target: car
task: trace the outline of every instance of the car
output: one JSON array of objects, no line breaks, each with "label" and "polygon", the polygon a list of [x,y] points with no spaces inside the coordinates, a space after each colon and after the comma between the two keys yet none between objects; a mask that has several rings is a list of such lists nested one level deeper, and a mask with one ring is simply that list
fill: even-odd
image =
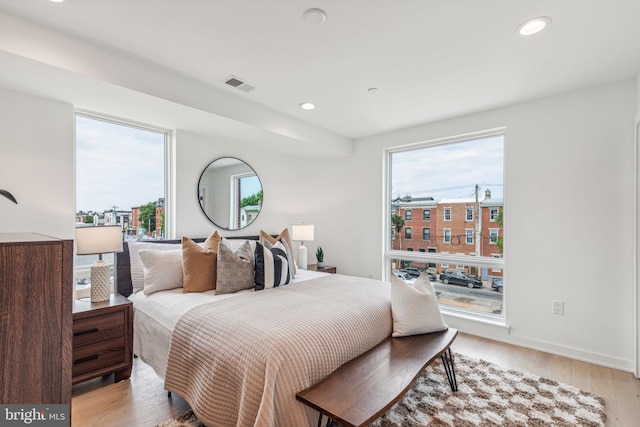
[{"label": "car", "polygon": [[412,277],[408,274],[404,272],[400,271],[394,272],[394,274],[399,278],[405,281],[408,281],[412,279]]},{"label": "car", "polygon": [[440,275],[440,280],[445,284],[455,284],[462,285],[466,286],[470,288],[478,288],[482,287],[482,281],[479,280],[465,274],[460,271],[456,270],[444,270]]},{"label": "car", "polygon": [[503,292],[503,279],[501,278],[493,278],[492,281],[491,287],[498,292],[501,293]]},{"label": "car", "polygon": [[[398,270],[401,272],[403,272],[407,274],[412,278],[417,278],[422,274],[422,270],[419,269],[415,267],[408,267]],[[436,278],[437,279],[435,274],[429,271],[427,271],[428,277],[430,281],[436,281]]]}]

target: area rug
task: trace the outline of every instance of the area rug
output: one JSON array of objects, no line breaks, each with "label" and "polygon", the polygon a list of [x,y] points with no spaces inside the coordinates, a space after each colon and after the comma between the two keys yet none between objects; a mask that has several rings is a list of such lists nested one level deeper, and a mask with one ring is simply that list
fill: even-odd
[{"label": "area rug", "polygon": [[[503,368],[488,362],[457,354],[455,358],[455,366],[458,383],[458,392],[451,391],[442,363],[438,360],[428,367],[405,396],[384,415],[373,423],[371,427],[409,427],[426,426],[441,427],[514,426],[605,427],[605,404],[602,398],[574,387],[530,374]],[[167,421],[157,427],[203,427],[190,410],[177,419]]]}]

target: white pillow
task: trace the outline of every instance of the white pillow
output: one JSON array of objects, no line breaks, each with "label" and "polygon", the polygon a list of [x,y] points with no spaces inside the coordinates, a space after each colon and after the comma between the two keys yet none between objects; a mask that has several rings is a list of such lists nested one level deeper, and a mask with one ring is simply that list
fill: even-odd
[{"label": "white pillow", "polygon": [[128,242],[131,280],[134,293],[144,289],[144,272],[143,265],[138,252],[143,249],[152,249],[158,251],[163,251],[181,249],[181,243],[173,244],[154,243],[144,242]]},{"label": "white pillow", "polygon": [[182,250],[172,250],[166,251],[147,249],[141,249],[138,252],[143,265],[144,277],[144,294],[148,295],[158,291],[167,290],[182,287],[183,274],[182,261]]},{"label": "white pillow", "polygon": [[444,323],[437,299],[434,291],[426,273],[423,272],[415,281],[413,286],[393,275],[391,282],[391,303],[393,322],[393,337],[399,337],[441,331],[447,329],[447,325]]},{"label": "white pillow", "polygon": [[255,251],[256,243],[258,241],[249,239],[250,240],[242,239],[228,239],[223,237],[222,240],[222,244],[231,249],[235,252],[242,247],[244,243],[248,241],[250,245],[251,252]]}]

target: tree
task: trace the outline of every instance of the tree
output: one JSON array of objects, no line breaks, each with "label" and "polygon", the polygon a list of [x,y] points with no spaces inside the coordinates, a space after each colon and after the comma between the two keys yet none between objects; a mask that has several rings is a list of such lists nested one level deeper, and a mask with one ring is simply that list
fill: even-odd
[{"label": "tree", "polygon": [[253,194],[242,199],[241,203],[241,207],[258,205],[262,203],[263,197],[263,190],[260,190],[257,194]]},{"label": "tree", "polygon": [[400,251],[402,249],[401,244],[401,231],[405,224],[405,219],[400,216],[394,213],[393,212],[391,219],[394,228],[399,240],[399,247]]},{"label": "tree", "polygon": [[[496,222],[499,226],[501,230],[503,227],[503,210],[500,210],[497,216],[496,217]],[[499,249],[501,255],[502,253],[503,255],[503,236],[498,236],[496,243]]]},{"label": "tree", "polygon": [[139,219],[140,227],[146,229],[149,235],[156,230],[156,202],[150,202],[140,207],[140,212]]},{"label": "tree", "polygon": [[93,215],[86,215],[85,218],[84,222],[88,224],[92,224],[94,223],[94,219]]}]

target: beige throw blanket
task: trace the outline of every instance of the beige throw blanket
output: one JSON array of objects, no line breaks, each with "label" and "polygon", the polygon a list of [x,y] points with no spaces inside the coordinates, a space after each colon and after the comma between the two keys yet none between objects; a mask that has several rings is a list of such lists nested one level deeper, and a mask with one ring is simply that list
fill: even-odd
[{"label": "beige throw blanket", "polygon": [[317,413],[295,399],[295,394],[318,382],[346,362],[370,349],[392,333],[389,285],[380,281],[337,275],[332,275],[256,292],[196,307],[185,314],[178,323],[173,333],[165,379],[165,388],[182,396],[187,400],[200,420],[210,427],[240,426],[275,427],[299,427],[317,425]]}]

